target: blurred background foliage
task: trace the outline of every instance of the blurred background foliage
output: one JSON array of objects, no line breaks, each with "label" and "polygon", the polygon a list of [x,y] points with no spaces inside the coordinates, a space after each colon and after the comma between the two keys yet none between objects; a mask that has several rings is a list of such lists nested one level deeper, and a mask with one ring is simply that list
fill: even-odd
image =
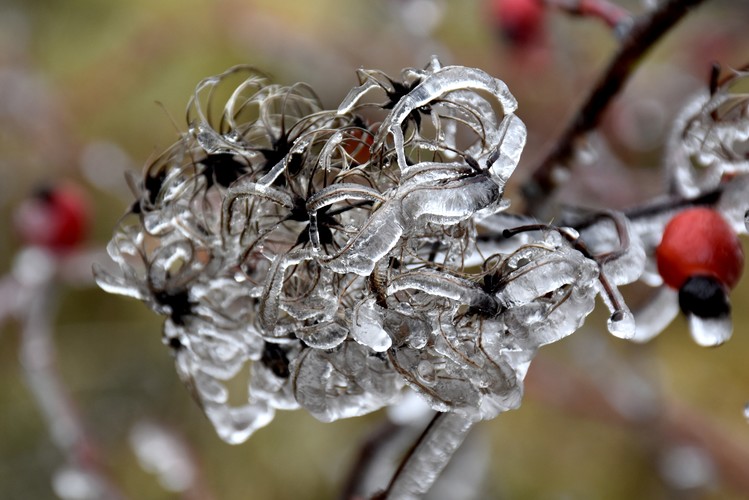
[{"label": "blurred background foliage", "polygon": [[[355,82],[358,67],[379,68],[394,76],[405,66],[423,66],[434,53],[445,62],[479,67],[505,80],[520,102],[519,114],[529,128],[529,142],[514,180],[516,185],[550,145],[618,45],[610,30],[597,20],[572,18],[556,11],[547,16],[543,40],[528,50],[501,37],[485,1],[405,1],[137,0],[123,2],[92,0],[1,0],[0,5],[0,229],[0,268],[8,272],[21,245],[11,226],[13,208],[38,185],[71,178],[86,188],[95,214],[89,246],[102,247],[131,200],[122,172],[136,170],[173,142],[185,127],[183,110],[197,81],[235,64],[248,63],[267,71],[279,84],[305,80],[315,88],[326,106],[335,106]],[[466,449],[486,471],[478,498],[741,498],[749,492],[704,463],[696,470],[707,478],[694,487],[674,484],[667,471],[680,442],[658,417],[635,424],[609,417],[591,393],[625,408],[628,396],[655,401],[654,406],[705,429],[704,440],[717,433],[742,450],[749,450],[749,429],[742,410],[749,397],[749,278],[733,294],[736,329],[731,342],[707,351],[691,342],[681,318],[650,345],[632,345],[607,336],[602,315],[593,315],[578,334],[542,350],[530,373],[523,407],[477,427]],[[63,285],[55,335],[60,373],[102,453],[113,479],[133,499],[181,498],[162,489],[154,477],[141,469],[129,444],[130,429],[143,419],[160,423],[184,438],[201,469],[206,488],[218,499],[335,498],[361,444],[383,413],[324,425],[302,412],[280,412],[273,423],[239,447],[222,443],[178,379],[160,336],[161,320],[136,301],[106,294],[92,286]],[[596,157],[573,168],[571,181],[559,192],[560,200],[588,206],[628,207],[661,191],[661,147],[670,122],[691,93],[706,85],[711,61],[735,67],[749,63],[749,3],[729,0],[712,0],[693,13],[650,54],[583,150]],[[52,479],[63,462],[25,385],[19,359],[19,324],[8,320],[0,331],[0,495],[5,499],[53,499]],[[647,2],[618,2],[638,13]],[[749,460],[737,474],[749,477]]]}]

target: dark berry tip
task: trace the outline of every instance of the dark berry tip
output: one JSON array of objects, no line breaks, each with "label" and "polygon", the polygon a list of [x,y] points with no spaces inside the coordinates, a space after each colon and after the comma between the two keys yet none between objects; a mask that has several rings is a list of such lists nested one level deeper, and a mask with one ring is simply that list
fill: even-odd
[{"label": "dark berry tip", "polygon": [[698,275],[690,278],[685,282],[679,290],[679,304],[682,311],[686,314],[691,314],[703,318],[713,318],[724,317],[730,314],[730,305],[726,287],[715,278],[711,276]]}]

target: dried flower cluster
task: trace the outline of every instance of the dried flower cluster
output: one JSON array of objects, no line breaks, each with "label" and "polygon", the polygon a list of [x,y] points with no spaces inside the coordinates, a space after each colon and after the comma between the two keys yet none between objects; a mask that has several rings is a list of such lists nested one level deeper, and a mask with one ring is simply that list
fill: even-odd
[{"label": "dried flower cluster", "polygon": [[[424,70],[406,68],[398,81],[374,70],[359,70],[359,82],[335,110],[325,110],[308,85],[279,86],[251,68],[237,67],[200,83],[188,106],[188,133],[148,167],[137,187],[137,200],[116,231],[107,249],[122,273],[96,271],[98,284],[108,291],[138,298],[166,317],[163,341],[173,349],[178,371],[224,440],[238,444],[272,419],[276,409],[303,408],[323,421],[361,415],[397,401],[407,385],[437,410],[456,413],[470,420],[487,419],[520,404],[524,374],[538,347],[569,335],[580,327],[600,294],[611,311],[609,330],[618,337],[646,339],[655,333],[637,334],[634,318],[616,287],[647,276],[656,235],[662,232],[667,210],[655,210],[631,217],[610,212],[558,228],[501,212],[510,204],[503,198],[505,184],[515,168],[526,139],[525,125],[513,114],[517,104],[504,83],[479,70],[458,66],[442,67],[435,58]],[[248,391],[239,405],[230,398],[230,387]]]}]

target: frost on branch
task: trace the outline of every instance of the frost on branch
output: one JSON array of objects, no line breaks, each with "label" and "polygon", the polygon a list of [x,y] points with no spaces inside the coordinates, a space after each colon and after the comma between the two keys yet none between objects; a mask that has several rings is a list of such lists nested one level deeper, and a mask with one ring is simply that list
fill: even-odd
[{"label": "frost on branch", "polygon": [[[188,133],[145,169],[142,180],[134,183],[137,199],[122,221],[107,248],[120,274],[96,270],[97,281],[104,290],[140,299],[166,318],[162,338],[174,353],[178,373],[224,440],[237,444],[271,421],[276,410],[303,408],[323,422],[360,415],[394,403],[408,386],[435,408],[470,422],[495,416],[520,404],[523,378],[538,348],[577,331],[601,294],[610,310],[609,331],[625,339],[635,335],[634,321],[617,287],[641,278],[647,267],[645,238],[640,235],[636,221],[618,213],[606,213],[574,228],[549,226],[506,213],[505,184],[516,167],[526,139],[525,125],[513,114],[518,105],[504,83],[478,69],[442,65],[434,58],[425,69],[405,69],[398,80],[374,70],[359,70],[359,82],[335,110],[326,110],[308,85],[280,86],[250,67],[236,67],[200,83],[187,109]],[[241,386],[248,392],[237,399],[229,390]]]}]

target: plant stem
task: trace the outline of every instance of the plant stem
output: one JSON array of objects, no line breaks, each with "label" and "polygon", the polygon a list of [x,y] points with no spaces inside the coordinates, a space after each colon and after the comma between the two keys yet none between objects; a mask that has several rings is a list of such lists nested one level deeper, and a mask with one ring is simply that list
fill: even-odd
[{"label": "plant stem", "polygon": [[386,490],[374,498],[385,500],[403,500],[420,498],[428,491],[464,440],[471,428],[474,422],[454,413],[437,413],[396,471]]},{"label": "plant stem", "polygon": [[546,5],[563,11],[571,15],[585,17],[592,17],[600,19],[613,29],[619,28],[623,22],[627,21],[631,15],[626,9],[606,0],[545,0]]},{"label": "plant stem", "polygon": [[542,214],[549,197],[558,184],[554,173],[557,168],[566,168],[575,151],[575,144],[577,139],[597,126],[604,112],[614,97],[625,84],[646,52],[681,19],[686,15],[689,10],[701,4],[704,0],[666,0],[653,10],[646,14],[637,18],[623,39],[620,47],[582,105],[549,152],[533,170],[530,178],[523,187],[528,212],[537,216]]},{"label": "plant stem", "polygon": [[107,475],[105,466],[101,461],[96,444],[89,436],[68,391],[63,382],[57,369],[53,335],[52,318],[57,307],[57,288],[53,280],[49,279],[35,285],[32,297],[25,312],[20,345],[20,357],[27,384],[37,403],[45,420],[53,441],[64,455],[70,466],[87,477],[91,491],[99,497],[113,500],[123,498],[122,494]]}]

